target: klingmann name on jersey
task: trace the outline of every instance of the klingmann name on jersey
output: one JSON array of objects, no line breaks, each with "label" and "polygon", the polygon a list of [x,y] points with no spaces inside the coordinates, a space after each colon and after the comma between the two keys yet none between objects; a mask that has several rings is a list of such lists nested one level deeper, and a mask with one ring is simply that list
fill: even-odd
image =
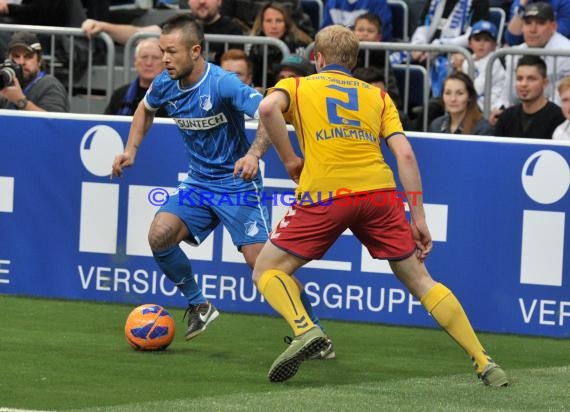
[{"label": "klingmann name on jersey", "polygon": [[220,111],[220,113],[209,117],[195,118],[178,118],[174,120],[180,129],[189,130],[208,130],[216,127],[222,124],[227,123],[227,119],[224,113]]}]

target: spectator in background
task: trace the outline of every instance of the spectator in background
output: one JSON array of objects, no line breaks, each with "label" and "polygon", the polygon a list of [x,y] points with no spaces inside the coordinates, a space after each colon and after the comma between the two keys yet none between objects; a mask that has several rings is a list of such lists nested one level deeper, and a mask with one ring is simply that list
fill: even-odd
[{"label": "spectator in background", "polygon": [[477,103],[477,93],[471,79],[467,74],[460,72],[453,72],[444,80],[442,97],[445,114],[433,120],[429,127],[429,132],[439,132],[455,134],[484,135],[493,135],[493,128],[484,117]]},{"label": "spectator in background", "polygon": [[[281,3],[272,2],[266,4],[260,11],[251,30],[250,35],[255,36],[263,36],[281,40],[288,46],[289,50],[292,54],[297,54],[302,52],[305,46],[313,41],[308,35],[298,28],[291,18],[286,9]],[[281,51],[275,47],[268,47],[267,64],[267,76],[265,80],[263,76],[264,50],[264,45],[253,45],[250,50],[249,55],[253,63],[255,69],[254,74],[254,84],[260,85],[264,88],[275,85],[277,72],[277,68],[283,58]]]},{"label": "spectator in background", "polygon": [[308,76],[315,73],[314,65],[307,60],[303,57],[298,55],[289,55],[283,59],[278,67],[278,72],[276,78],[277,81],[287,78],[294,77],[303,77]]},{"label": "spectator in background", "polygon": [[[471,25],[480,20],[489,20],[489,0],[474,0],[470,1],[456,0],[432,0],[426,2],[421,14],[421,19],[424,24],[417,27],[412,36],[411,44],[457,45],[467,47],[470,30]],[[417,51],[419,52],[412,52],[412,59],[421,62],[425,61],[430,55],[425,52]]]},{"label": "spectator in background", "polygon": [[559,106],[549,101],[545,95],[545,91],[549,81],[547,77],[547,70],[545,62],[539,56],[526,55],[519,59],[516,71],[516,90],[521,103],[508,108],[500,115],[495,126],[495,135],[500,136],[551,139],[554,131],[565,119]]},{"label": "spectator in background", "polygon": [[236,74],[242,82],[252,87],[253,73],[253,64],[245,52],[241,49],[229,49],[220,57],[220,66],[225,70]]},{"label": "spectator in background", "polygon": [[555,129],[552,136],[552,140],[565,140],[570,141],[570,77],[565,77],[560,83],[558,87],[558,91],[560,96],[561,104],[561,108],[566,120]]},{"label": "spectator in background", "polygon": [[372,13],[377,16],[381,16],[382,24],[382,39],[387,42],[392,41],[392,14],[389,6],[387,0],[327,0],[325,3],[322,28],[332,24],[339,24],[344,26],[351,27],[355,24],[355,19],[360,15],[366,13]]},{"label": "spectator in background", "polygon": [[[482,110],[484,105],[485,82],[485,78],[487,67],[491,54],[496,50],[498,30],[494,24],[485,20],[480,20],[473,25],[469,38],[469,47],[473,53],[474,69],[473,84],[477,93],[479,106]],[[499,108],[501,98],[505,84],[505,68],[500,60],[496,59],[493,64],[492,72],[491,101],[491,110]],[[451,65],[455,71],[459,71],[464,73],[468,73],[468,64],[462,53],[454,53],[450,59]]]},{"label": "spectator in background", "polygon": [[[385,79],[384,72],[378,68],[373,66],[367,67],[358,67],[353,70],[353,76],[358,79],[366,82],[381,89],[383,91],[387,92],[392,97],[390,92],[386,88],[386,84]],[[409,120],[407,116],[403,111],[398,109],[398,113],[404,130],[410,130],[410,124]]]},{"label": "spectator in background", "polygon": [[[509,16],[510,16],[504,38],[506,43],[510,46],[521,44],[524,40],[522,33],[522,29],[524,22],[523,17],[527,7],[534,2],[531,0],[514,0],[511,5]],[[570,2],[566,0],[551,0],[546,2],[549,3],[553,10],[556,17],[556,30],[565,37],[570,37]]]},{"label": "spectator in background", "polygon": [[[520,49],[523,53],[526,48],[543,48],[546,55],[549,50],[570,50],[570,40],[556,31],[556,23],[554,19],[554,13],[550,5],[544,2],[537,2],[527,6],[524,13],[522,31],[525,42],[521,45],[513,47],[513,50]],[[547,69],[548,83],[545,91],[548,97],[556,104],[560,102],[556,87],[559,81],[570,74],[570,57],[563,57],[544,56]],[[516,89],[513,85],[513,75],[515,71],[512,67],[517,67],[517,62],[520,56],[506,56],[505,86],[499,106],[510,107],[518,101]],[[490,121],[492,125],[502,111],[496,110],[491,113]]]},{"label": "spectator in background", "polygon": [[[221,10],[222,14],[236,19],[247,29],[244,31],[250,31],[254,23],[256,18],[260,11],[267,2],[267,0],[223,0]],[[289,14],[298,27],[310,36],[313,37],[318,27],[314,27],[309,16],[304,13],[302,6],[302,0],[275,0],[275,2],[284,4],[282,5],[287,8]]]},{"label": "spectator in background", "polygon": [[69,112],[70,104],[65,88],[54,76],[47,74],[41,69],[42,61],[42,47],[36,35],[28,32],[16,32],[12,36],[8,45],[8,52],[7,59],[21,66],[21,77],[14,76],[11,83],[7,84],[0,90],[0,108],[30,111]]},{"label": "spectator in background", "polygon": [[[137,73],[137,77],[134,81],[115,90],[112,95],[108,105],[103,114],[128,115],[133,115],[140,102],[144,97],[154,78],[163,71],[164,67],[162,60],[162,52],[159,46],[159,40],[156,38],[149,38],[140,40],[135,49],[134,66]],[[163,117],[167,116],[166,111],[161,107],[157,112],[156,116]]]},{"label": "spectator in background", "polygon": [[[242,28],[229,17],[220,15],[221,0],[187,0],[192,14],[203,24],[204,34],[217,34],[240,35],[244,34]],[[100,32],[104,32],[111,36],[116,43],[125,44],[130,37],[139,32],[150,32],[160,34],[160,25],[141,26],[137,26],[125,24],[117,24],[90,19],[86,19],[81,26],[87,37],[91,38],[96,34]],[[225,51],[225,47],[223,43],[209,45],[206,60],[214,62],[218,62],[221,55]]]},{"label": "spectator in background", "polygon": [[[372,66],[378,68],[381,72],[383,78],[387,80],[387,90],[398,109],[402,109],[402,101],[396,79],[393,73],[391,64],[386,57],[386,51],[372,50],[368,52],[368,62],[366,59],[366,51],[360,48],[356,67],[365,67]],[[364,13],[357,17],[354,24],[354,31],[360,42],[382,42],[382,22],[378,16],[373,13]],[[386,77],[386,67],[387,67],[389,75]]]},{"label": "spectator in background", "polygon": [[[471,25],[480,20],[489,20],[489,0],[474,0],[470,1],[460,0],[432,0],[426,2],[421,14],[422,25],[418,26],[412,36],[411,43],[421,45],[456,45],[467,47],[469,34],[471,30]],[[442,85],[448,73],[449,65],[446,55],[430,56],[430,53],[419,51],[412,51],[409,56],[406,52],[395,52],[390,57],[392,63],[401,63],[411,57],[412,61],[423,64],[427,59],[431,58],[431,70],[429,74],[431,81],[433,97],[440,97]],[[432,111],[437,114],[437,109]]]}]

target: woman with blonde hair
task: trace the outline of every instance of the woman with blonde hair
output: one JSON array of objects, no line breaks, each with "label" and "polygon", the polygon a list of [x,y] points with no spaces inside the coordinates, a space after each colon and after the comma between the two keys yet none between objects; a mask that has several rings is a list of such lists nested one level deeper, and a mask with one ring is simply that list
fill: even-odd
[{"label": "woman with blonde hair", "polygon": [[[282,3],[272,2],[265,5],[258,14],[254,22],[250,35],[255,36],[264,36],[278,39],[284,42],[288,47],[290,52],[294,54],[302,52],[305,46],[312,42],[312,38],[300,29],[297,26],[293,21],[288,10]],[[261,85],[268,87],[274,85],[278,67],[284,56],[277,47],[267,47],[267,73],[266,82],[263,81],[263,61],[264,49],[263,45],[253,45],[249,53],[251,59],[256,70],[254,74],[254,84]]]},{"label": "woman with blonde hair", "polygon": [[445,114],[433,120],[429,127],[429,132],[439,132],[455,134],[488,135],[494,135],[494,129],[484,117],[477,103],[477,93],[474,87],[473,82],[467,74],[460,72],[454,72],[448,75],[443,84],[442,98],[445,111]]}]

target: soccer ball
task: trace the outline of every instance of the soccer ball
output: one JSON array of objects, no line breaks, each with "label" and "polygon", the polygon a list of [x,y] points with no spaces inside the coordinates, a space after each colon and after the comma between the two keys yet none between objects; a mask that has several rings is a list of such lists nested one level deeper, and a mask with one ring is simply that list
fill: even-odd
[{"label": "soccer ball", "polygon": [[175,332],[175,324],[174,320],[167,310],[159,305],[153,304],[145,304],[135,308],[128,316],[125,325],[125,335],[128,342],[134,349],[146,351],[163,350],[167,348],[174,338]]}]

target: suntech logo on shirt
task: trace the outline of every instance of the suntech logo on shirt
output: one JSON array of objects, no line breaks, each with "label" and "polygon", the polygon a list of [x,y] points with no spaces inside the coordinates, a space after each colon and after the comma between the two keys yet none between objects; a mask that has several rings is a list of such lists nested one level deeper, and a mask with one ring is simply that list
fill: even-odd
[{"label": "suntech logo on shirt", "polygon": [[189,130],[208,130],[216,127],[222,124],[227,123],[227,119],[224,113],[219,113],[213,116],[201,118],[175,119],[176,123],[180,129]]}]

